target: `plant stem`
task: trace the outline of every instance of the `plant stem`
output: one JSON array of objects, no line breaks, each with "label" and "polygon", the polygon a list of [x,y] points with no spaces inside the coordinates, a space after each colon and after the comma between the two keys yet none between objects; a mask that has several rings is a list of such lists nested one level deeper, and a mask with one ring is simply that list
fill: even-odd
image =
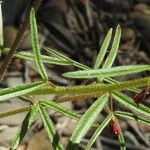
[{"label": "plant stem", "polygon": [[[29,23],[30,12],[29,12],[21,28],[18,33],[16,38],[12,46],[11,47],[9,52],[1,67],[0,68],[1,72],[0,70],[0,79],[1,81],[9,65],[9,63],[10,63],[14,53],[19,47],[25,35],[25,32],[28,27]],[[34,11],[37,11],[40,5],[41,1],[42,0],[34,0],[32,7],[36,10]]]},{"label": "plant stem", "polygon": [[[129,89],[127,88],[140,87],[147,86],[147,84],[150,80],[150,77],[146,77],[140,79],[128,81],[120,83],[110,84],[95,84],[83,86],[64,87],[55,86],[55,87],[42,88],[34,91],[30,93],[30,95],[43,94],[74,94],[76,95],[71,95],[65,96],[61,98],[54,100],[55,102],[60,103],[71,100],[79,99],[84,99],[93,97],[97,97],[101,95],[99,94],[103,94],[108,92],[111,93],[114,91],[119,91]],[[1,118],[16,114],[28,111],[30,110],[31,106],[26,106],[28,107],[21,108],[16,110],[12,110],[12,111],[0,113],[0,118]]]},{"label": "plant stem", "polygon": [[61,103],[69,101],[80,100],[80,101],[83,100],[91,98],[96,98],[101,96],[101,95],[98,91],[97,93],[95,92],[96,93],[84,94],[77,94],[65,96],[64,96],[60,98],[52,100],[57,103]]},{"label": "plant stem", "polygon": [[110,84],[96,84],[96,83],[88,85],[78,86],[72,86],[62,87],[58,86],[52,87],[46,87],[38,89],[29,93],[30,95],[45,94],[88,94],[86,93],[90,94],[100,92],[98,93],[103,93],[103,94],[108,92],[111,93],[115,91],[119,91],[126,90],[130,88],[140,87],[147,86],[147,84],[150,80],[150,77],[146,77],[144,78],[133,80],[118,83]]},{"label": "plant stem", "polygon": [[24,112],[29,111],[31,108],[31,106],[27,106],[27,107],[22,108],[10,111],[6,112],[4,112],[0,113],[0,118],[1,118],[13,115]]}]

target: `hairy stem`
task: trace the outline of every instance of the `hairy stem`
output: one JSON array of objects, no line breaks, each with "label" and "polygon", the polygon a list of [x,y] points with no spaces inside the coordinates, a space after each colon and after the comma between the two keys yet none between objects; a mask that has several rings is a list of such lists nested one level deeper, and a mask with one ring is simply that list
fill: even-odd
[{"label": "hairy stem", "polygon": [[101,95],[98,91],[97,93],[95,92],[96,93],[84,94],[77,94],[65,96],[64,96],[60,98],[52,100],[57,103],[61,103],[69,101],[80,100],[80,101],[83,100],[91,98],[96,98],[101,96]]},{"label": "hairy stem", "polygon": [[45,94],[85,94],[89,93],[90,94],[99,92],[100,93],[107,93],[107,92],[111,93],[115,91],[119,91],[126,90],[130,88],[141,87],[147,86],[147,84],[150,80],[150,77],[144,77],[146,78],[142,78],[134,80],[127,81],[118,83],[110,84],[96,84],[96,83],[88,85],[81,86],[71,86],[63,87],[57,86],[53,87],[41,88],[31,92],[30,95]]},{"label": "hairy stem", "polygon": [[20,113],[22,113],[30,110],[31,108],[31,106],[26,106],[28,107],[19,108],[21,109],[16,109],[11,111],[5,112],[0,113],[0,118],[1,118],[13,115]]},{"label": "hairy stem", "polygon": [[[95,97],[99,97],[100,95],[108,92],[111,93],[114,91],[120,91],[125,90],[129,88],[140,87],[147,86],[147,84],[150,80],[150,77],[146,77],[140,79],[128,81],[120,83],[110,84],[95,84],[83,86],[64,87],[55,86],[55,87],[42,88],[34,91],[30,93],[30,95],[43,94],[75,94],[73,95],[68,95],[61,98],[55,99],[54,101],[58,103],[66,102],[67,101],[76,100],[78,99],[83,100],[89,98]],[[28,111],[30,110],[31,106],[28,106],[26,107],[14,110],[7,112],[0,113],[0,118],[1,118],[16,114]]]}]

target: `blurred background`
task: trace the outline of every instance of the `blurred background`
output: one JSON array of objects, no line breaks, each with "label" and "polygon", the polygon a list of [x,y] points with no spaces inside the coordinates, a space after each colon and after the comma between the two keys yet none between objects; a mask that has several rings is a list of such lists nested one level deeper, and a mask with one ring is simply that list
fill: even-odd
[{"label": "blurred background", "polygon": [[[150,0],[69,0],[43,0],[37,13],[37,17],[39,36],[39,40],[41,47],[45,46],[59,51],[73,59],[89,66],[93,66],[97,55],[108,29],[112,27],[114,29],[119,24],[121,25],[122,31],[121,41],[118,54],[114,65],[148,64],[150,64]],[[2,3],[3,18],[4,24],[4,47],[11,47],[26,16],[31,7],[33,0],[3,0]],[[23,84],[38,80],[40,80],[40,77],[33,62],[27,61],[18,58],[14,58],[6,74],[4,81],[0,83],[1,88]],[[121,119],[120,123],[124,133],[127,144],[127,150],[150,150],[150,127],[139,124],[133,121]],[[38,117],[31,130],[27,135],[18,149],[19,150],[48,150],[52,148],[44,129],[41,121]],[[0,120],[0,150],[7,150],[20,124],[25,116],[25,113],[5,118]],[[64,145],[66,145],[71,134],[77,124],[78,123],[70,119],[54,112],[50,111],[50,116],[52,117],[58,132],[62,138]],[[54,65],[46,65],[49,77],[55,84],[63,85],[76,84],[81,84],[81,81],[68,80],[62,77],[61,74],[67,71],[76,69],[72,67],[62,67]],[[108,128],[106,128],[101,136],[97,140],[93,148],[96,150],[118,150],[119,146],[117,138],[110,134]],[[23,99],[17,98],[13,98],[7,102],[0,104],[0,112],[6,111],[27,105],[30,103]],[[92,103],[91,99],[86,101],[78,101],[61,104],[66,107],[72,109],[76,112],[82,114]],[[26,51],[31,51],[31,43],[30,30],[28,29],[22,44],[19,50]],[[84,139],[83,144],[86,144],[89,138],[93,133],[92,129]],[[105,116],[106,112],[103,112],[99,117],[99,121],[102,121]],[[143,101],[144,104],[150,106],[150,98]],[[47,96],[48,99],[54,99],[57,95]],[[115,105],[116,109],[123,109],[122,106]],[[2,54],[1,61],[6,57]],[[126,80],[129,78],[125,77],[120,80]],[[143,75],[148,75],[148,73],[144,73]],[[42,52],[47,55],[45,51]],[[139,75],[134,77],[139,77]]]}]

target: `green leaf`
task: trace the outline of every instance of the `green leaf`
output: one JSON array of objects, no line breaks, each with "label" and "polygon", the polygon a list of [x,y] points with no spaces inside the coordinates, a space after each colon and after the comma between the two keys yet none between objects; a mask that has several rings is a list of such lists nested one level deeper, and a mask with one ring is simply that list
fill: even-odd
[{"label": "green leaf", "polygon": [[109,77],[113,77],[118,76],[129,74],[138,73],[144,71],[150,71],[150,65],[132,65],[128,66],[122,66],[110,68],[104,69],[91,70],[83,71],[78,71],[70,72],[63,74],[63,76],[71,78],[90,78],[103,77],[101,78],[105,77],[105,78]]},{"label": "green leaf", "polygon": [[34,121],[38,110],[38,104],[34,104],[36,105],[33,105],[31,109],[28,113],[24,120],[23,121],[21,126],[18,131],[16,136],[11,145],[11,149],[14,150],[16,150],[18,146],[26,134],[30,127]]},{"label": "green leaf", "polygon": [[[55,64],[56,65],[72,65],[72,63],[66,60],[62,59],[60,59],[48,56],[44,55],[41,55],[41,59],[43,63]],[[17,57],[28,60],[33,61],[34,61],[34,55],[32,53],[28,52],[17,52],[13,55],[16,57]]]},{"label": "green leaf", "polygon": [[36,64],[40,74],[43,79],[43,80],[47,81],[48,79],[48,77],[44,68],[42,61],[40,52],[40,48],[38,38],[37,26],[36,22],[35,13],[34,9],[32,7],[30,14],[30,21],[31,35],[32,43],[32,47],[34,58]]},{"label": "green leaf", "polygon": [[[54,110],[65,115],[65,116],[70,117],[70,118],[75,120],[78,121],[81,119],[82,115],[77,114],[66,108],[54,102],[46,100],[42,100],[39,102],[45,106],[49,107],[49,108]],[[99,124],[95,122],[93,125],[93,126],[97,126],[95,127],[99,126]]]},{"label": "green leaf", "polygon": [[61,113],[64,114],[64,115],[69,117],[78,121],[79,119],[80,121],[81,115],[79,115],[64,107],[54,102],[46,100],[42,100],[40,101],[42,105],[43,104],[45,106],[49,107],[49,108]]},{"label": "green leaf", "polygon": [[143,114],[144,115],[149,116],[150,118],[150,109],[147,107],[141,104],[138,104],[133,101],[133,99],[122,93],[116,92],[115,91],[112,95],[114,99],[115,99],[119,102],[126,106],[132,110],[136,111]]},{"label": "green leaf", "polygon": [[112,45],[112,47],[108,56],[102,68],[110,68],[112,65],[116,57],[118,50],[120,41],[121,33],[121,29],[120,25],[118,25],[115,32],[114,39]]},{"label": "green leaf", "polygon": [[118,137],[118,138],[120,145],[120,150],[126,150],[125,140],[122,132]]},{"label": "green leaf", "polygon": [[110,121],[111,119],[112,114],[110,114],[99,126],[96,130],[91,138],[88,142],[87,146],[86,146],[85,150],[91,150],[91,148],[94,143],[103,130],[107,125]]},{"label": "green leaf", "polygon": [[3,89],[0,90],[0,101],[8,100],[10,98],[18,96],[24,95],[37,89],[43,86],[45,84],[42,82],[36,82],[38,83],[27,84],[22,86],[12,87],[7,88]]},{"label": "green leaf", "polygon": [[36,103],[32,106],[30,113],[30,118],[28,122],[28,130],[34,121],[38,111],[38,105],[40,104]]},{"label": "green leaf", "polygon": [[3,41],[4,43],[3,36],[3,24],[2,11],[2,6],[1,8],[2,1],[0,1],[0,47],[3,47]]},{"label": "green leaf", "polygon": [[44,48],[44,49],[55,56],[57,56],[59,58],[69,61],[71,64],[72,62],[72,66],[73,65],[84,70],[87,70],[91,68],[85,65],[75,61],[64,55],[59,52],[56,51],[52,49],[46,48]]},{"label": "green leaf", "polygon": [[104,95],[102,96],[92,104],[92,105],[86,112],[82,117],[79,122],[74,131],[70,139],[70,146],[68,143],[68,147],[72,146],[72,144],[78,144],[86,134],[95,121],[99,113],[100,113],[107,102],[108,100],[108,95]]},{"label": "green leaf", "polygon": [[[91,68],[85,65],[75,61],[64,55],[63,54],[64,57],[62,58],[61,56],[60,58],[58,54],[62,55],[61,53],[55,51],[55,53],[51,53],[55,50],[53,50],[46,48],[44,49],[47,50],[47,51],[55,56],[59,57],[57,58],[51,57],[49,56],[41,55],[41,58],[43,63],[47,63],[62,65],[72,65],[78,68],[85,70],[91,69]],[[32,54],[28,52],[15,52],[14,56],[17,57],[29,60],[34,61],[34,57],[33,54]],[[10,52],[9,51],[9,48],[5,48],[4,51],[6,53]]]},{"label": "green leaf", "polygon": [[75,61],[72,63],[74,64],[72,65],[81,69],[86,70],[92,69],[91,68],[81,63]]},{"label": "green leaf", "polygon": [[44,108],[41,106],[39,106],[39,112],[43,121],[45,129],[48,135],[48,136],[50,139],[55,150],[62,150],[63,148],[64,147],[60,144],[58,135],[57,134],[54,127],[53,122],[52,122]]},{"label": "green leaf", "polygon": [[59,58],[70,61],[71,63],[73,60],[66,56],[57,51],[50,48],[46,48],[46,46],[44,49],[51,54],[58,57]]},{"label": "green leaf", "polygon": [[112,35],[112,28],[110,29],[109,30],[103,42],[100,50],[95,63],[94,68],[94,69],[98,69],[102,62],[106,53],[109,46]]},{"label": "green leaf", "polygon": [[143,117],[141,117],[131,113],[122,111],[115,111],[114,115],[115,113],[115,116],[119,117],[123,117],[129,119],[137,121],[147,125],[150,125],[150,120]]}]

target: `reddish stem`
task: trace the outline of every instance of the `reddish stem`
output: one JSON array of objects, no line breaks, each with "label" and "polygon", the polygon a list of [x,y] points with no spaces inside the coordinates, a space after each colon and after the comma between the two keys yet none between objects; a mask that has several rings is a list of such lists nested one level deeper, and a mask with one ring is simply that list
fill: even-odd
[{"label": "reddish stem", "polygon": [[[18,33],[16,38],[12,46],[11,47],[9,52],[7,56],[6,57],[6,58],[2,64],[2,66],[0,68],[1,72],[0,70],[0,79],[1,81],[3,77],[13,57],[14,52],[20,47],[18,46],[20,46],[25,34],[26,29],[27,30],[29,23],[30,12],[29,12],[25,20],[24,21],[24,22],[21,28]],[[34,11],[37,11],[41,3],[41,0],[34,0],[32,7],[36,10]]]}]

